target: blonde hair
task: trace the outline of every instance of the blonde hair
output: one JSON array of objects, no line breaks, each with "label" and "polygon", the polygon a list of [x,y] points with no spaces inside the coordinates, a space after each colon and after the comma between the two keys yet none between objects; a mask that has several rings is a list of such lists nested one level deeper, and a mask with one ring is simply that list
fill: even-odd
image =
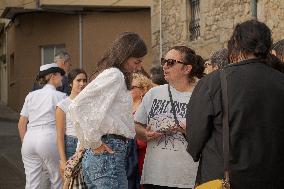
[{"label": "blonde hair", "polygon": [[47,84],[50,80],[52,76],[53,73],[51,73],[42,77],[37,76],[36,81],[38,85],[42,87]]},{"label": "blonde hair", "polygon": [[154,88],[154,85],[151,80],[142,74],[140,73],[133,73],[133,76],[132,83],[133,81],[137,82],[137,87],[138,87],[143,90],[143,97],[153,86]]}]

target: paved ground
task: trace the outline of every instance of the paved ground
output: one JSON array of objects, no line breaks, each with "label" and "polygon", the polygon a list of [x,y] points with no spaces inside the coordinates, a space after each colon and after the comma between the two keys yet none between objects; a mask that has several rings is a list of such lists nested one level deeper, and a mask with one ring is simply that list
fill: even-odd
[{"label": "paved ground", "polygon": [[0,161],[0,189],[23,189],[25,184],[25,177],[23,165],[21,158],[20,150],[21,146],[20,140],[18,135],[17,124],[18,118],[18,114],[0,103]]}]

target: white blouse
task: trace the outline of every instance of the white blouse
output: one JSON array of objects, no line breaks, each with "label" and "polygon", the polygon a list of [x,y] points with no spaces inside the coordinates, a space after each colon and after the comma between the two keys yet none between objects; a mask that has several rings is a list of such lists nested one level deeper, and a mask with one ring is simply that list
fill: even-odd
[{"label": "white blouse", "polygon": [[115,134],[123,136],[127,138],[134,138],[135,134],[134,121],[132,113],[132,98],[129,90],[127,89],[123,73],[118,68],[110,68],[105,70],[100,74],[78,94],[69,107],[72,119],[77,132],[77,136],[81,146],[87,148],[91,148],[95,149],[102,145],[101,137],[106,134]]},{"label": "white blouse", "polygon": [[71,118],[70,112],[68,108],[72,102],[70,98],[71,97],[68,97],[64,99],[57,104],[57,107],[61,109],[65,114],[65,120],[66,118],[65,124],[66,122],[65,129],[65,135],[76,137],[76,131]]}]

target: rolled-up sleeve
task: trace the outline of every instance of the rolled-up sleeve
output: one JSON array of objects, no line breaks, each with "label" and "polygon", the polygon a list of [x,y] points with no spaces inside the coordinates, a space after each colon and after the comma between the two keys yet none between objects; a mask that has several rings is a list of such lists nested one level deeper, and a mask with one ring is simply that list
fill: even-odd
[{"label": "rolled-up sleeve", "polygon": [[80,145],[86,148],[91,148],[95,149],[99,147],[102,143],[101,138],[105,133],[103,132],[102,125],[103,120],[107,118],[107,113],[115,99],[115,98],[118,93],[125,85],[124,74],[115,68],[111,68],[101,73],[97,78],[87,85],[85,89],[78,94],[69,107],[70,112],[73,123],[76,128],[78,138],[80,142]]},{"label": "rolled-up sleeve", "polygon": [[187,125],[186,130],[186,137],[188,144],[187,150],[191,155],[194,161],[199,161],[200,155],[202,152],[204,146],[208,140],[212,131],[213,126],[212,123],[213,109],[213,105],[212,100],[209,94],[208,88],[206,84],[203,80],[200,80],[194,90],[187,108],[186,125]]},{"label": "rolled-up sleeve", "polygon": [[20,113],[20,115],[25,117],[28,118],[29,118],[28,109],[28,105],[30,97],[30,94],[28,94],[25,99],[25,100],[24,104]]}]

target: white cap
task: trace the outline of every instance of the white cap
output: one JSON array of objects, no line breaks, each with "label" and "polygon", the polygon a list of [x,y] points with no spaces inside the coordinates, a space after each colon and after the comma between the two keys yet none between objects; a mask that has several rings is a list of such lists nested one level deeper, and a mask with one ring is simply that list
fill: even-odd
[{"label": "white cap", "polygon": [[49,63],[51,64],[47,64],[40,66],[40,71],[44,71],[54,67],[60,67],[55,63]]},{"label": "white cap", "polygon": [[40,66],[40,71],[38,75],[40,77],[42,77],[48,74],[53,73],[60,73],[61,75],[65,75],[65,71],[61,68],[55,63],[49,63],[51,64],[47,64]]}]

